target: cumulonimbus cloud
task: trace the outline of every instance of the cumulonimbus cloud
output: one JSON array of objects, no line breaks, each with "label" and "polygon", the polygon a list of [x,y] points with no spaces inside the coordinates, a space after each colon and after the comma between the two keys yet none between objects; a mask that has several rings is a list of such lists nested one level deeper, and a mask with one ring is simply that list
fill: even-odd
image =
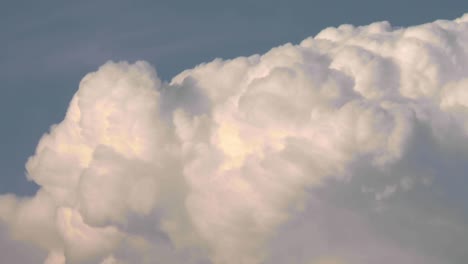
[{"label": "cumulonimbus cloud", "polygon": [[[198,254],[214,263],[262,263],[267,257],[266,245],[280,225],[288,221],[305,198],[308,189],[322,186],[327,179],[348,180],[353,176],[349,169],[354,162],[366,162],[377,168],[384,168],[400,159],[414,136],[414,124],[425,123],[434,130],[434,139],[444,144],[444,131],[456,129],[462,139],[468,135],[468,89],[468,15],[452,21],[443,20],[407,28],[392,28],[386,21],[360,27],[348,25],[326,29],[296,45],[288,44],[274,48],[265,54],[226,60],[217,59],[182,72],[169,82],[162,82],[148,62],[109,62],[83,78],[62,122],[54,126],[40,139],[35,153],[26,164],[28,177],[41,187],[34,197],[0,196],[0,217],[14,239],[28,241],[50,253],[44,263],[75,263],[86,262],[119,263],[119,251],[132,252],[140,258],[134,262],[150,262],[159,257],[150,253],[155,238],[144,234],[158,231],[177,250],[194,249]],[[317,263],[343,263],[334,258],[328,258]]]}]

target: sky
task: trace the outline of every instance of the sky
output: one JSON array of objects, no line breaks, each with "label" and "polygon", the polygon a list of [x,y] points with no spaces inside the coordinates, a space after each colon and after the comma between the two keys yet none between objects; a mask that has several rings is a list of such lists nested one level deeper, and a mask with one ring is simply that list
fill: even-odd
[{"label": "sky", "polygon": [[0,12],[0,27],[3,39],[0,52],[0,76],[3,81],[1,101],[1,119],[4,123],[0,136],[2,148],[0,162],[3,169],[0,193],[13,192],[21,194],[31,194],[37,188],[24,180],[24,164],[33,151],[38,140],[51,124],[57,123],[63,118],[67,105],[83,76],[109,60],[145,60],[156,66],[159,74],[163,80],[168,80],[183,70],[217,58],[231,58],[266,52],[273,47],[289,42],[297,43],[327,27],[349,23],[359,25],[386,20],[397,26],[415,25],[439,19],[453,19],[463,14],[467,7],[466,1],[339,1],[295,1],[291,3],[283,1],[200,1],[191,3],[175,1],[81,1],[72,4],[59,1],[8,1],[2,2]]},{"label": "sky", "polygon": [[468,240],[468,207],[466,199],[468,153],[466,116],[468,75],[468,29],[466,1],[329,1],[198,1],[81,1],[74,3],[54,1],[0,3],[0,78],[2,82],[0,101],[0,246],[2,254],[14,263],[122,263],[319,263],[465,263]]}]

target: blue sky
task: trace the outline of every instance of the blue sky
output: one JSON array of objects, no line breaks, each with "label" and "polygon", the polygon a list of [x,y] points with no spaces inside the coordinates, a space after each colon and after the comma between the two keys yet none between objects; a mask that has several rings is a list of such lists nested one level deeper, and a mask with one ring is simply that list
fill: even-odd
[{"label": "blue sky", "polygon": [[[238,257],[248,263],[354,264],[394,257],[400,263],[434,263],[463,264],[467,257],[465,250],[468,239],[467,170],[468,156],[465,94],[467,58],[465,46],[466,28],[446,34],[434,25],[408,32],[418,37],[435,39],[455,55],[449,58],[428,44],[404,40],[393,48],[403,53],[386,53],[385,48],[372,50],[374,43],[392,43],[391,33],[399,36],[398,30],[438,20],[453,20],[468,12],[468,3],[462,0],[326,1],[101,1],[3,1],[0,5],[0,77],[2,81],[0,103],[0,251],[29,253],[7,256],[12,260],[25,263],[47,258],[55,264],[63,257],[79,263],[114,263],[114,257],[132,261],[136,254],[128,249],[144,240],[151,252],[143,254],[150,259],[166,259],[168,263],[235,263],[231,259]],[[124,155],[135,150],[123,143],[114,145],[99,137],[99,112],[91,103],[80,111],[88,110],[97,127],[86,146],[92,146],[95,139],[108,147],[91,149],[93,163],[79,169],[78,161],[44,152],[33,155],[38,142],[60,154],[59,141],[74,133],[66,130],[73,117],[64,118],[67,110],[74,113],[73,97],[79,88],[84,102],[112,101],[118,106],[138,105],[112,121],[126,125],[140,118],[144,128],[141,137],[164,130],[156,117],[138,107],[158,102],[163,113],[178,116],[161,118],[175,135],[148,140],[149,157],[162,160],[147,166],[145,157]],[[350,115],[329,115],[337,124],[362,110],[362,114],[340,128],[336,139],[330,132],[330,144],[337,147],[327,152],[327,133],[309,143],[297,130],[278,144],[278,134],[263,132],[302,117],[300,110],[323,102],[301,93],[300,72],[295,66],[304,62],[310,71],[313,85],[334,83],[344,100],[355,100],[357,92],[362,93],[363,102],[349,105]],[[221,155],[193,150],[200,159],[196,165],[153,151],[178,136],[203,143],[208,130],[216,128],[212,141]],[[145,180],[147,175],[171,175],[156,183],[159,200],[144,191],[155,182],[143,182],[143,197],[128,195],[119,186],[134,171]],[[259,115],[232,112],[222,101],[225,92],[257,74],[261,75],[237,103]],[[68,253],[66,248],[81,248],[82,242],[67,238],[67,219],[78,225],[72,227],[90,235],[89,247],[104,248],[100,253],[77,252]],[[99,244],[102,226],[111,225],[129,236],[111,251]],[[400,112],[372,108],[380,102],[372,92],[373,87],[390,90],[398,87],[398,96],[383,97],[402,108]],[[362,44],[358,29],[343,26],[338,29],[321,30],[346,24],[363,26],[379,21],[388,21],[392,27],[382,23],[364,27],[364,35],[374,30],[382,34],[372,42]],[[69,197],[53,188],[69,186],[59,180],[67,169],[65,178],[78,176],[95,184],[80,183]],[[370,139],[339,145],[349,127],[359,124],[364,123],[361,136]],[[114,164],[116,183],[100,182],[97,171]],[[318,178],[317,182],[299,181],[295,171],[283,169],[291,162],[304,172]],[[264,171],[257,169],[254,157],[258,147],[266,154],[259,154],[270,166]],[[323,54],[300,57],[296,52],[300,47],[323,49]],[[272,184],[262,182],[253,171],[268,173],[274,170]],[[28,166],[32,176],[43,188],[26,179],[25,164],[30,156],[35,156]],[[93,186],[102,186],[103,203],[95,202]],[[242,182],[230,177],[237,169],[251,177]],[[130,99],[118,97],[107,87],[121,87]],[[332,39],[346,52],[322,48]],[[261,74],[263,66],[281,65],[269,72],[272,81]],[[294,96],[274,89],[278,87],[298,87]],[[276,101],[264,94],[269,88],[284,97]],[[102,89],[103,95],[116,96],[109,99],[93,97],[91,91]],[[19,220],[26,215],[38,216],[38,224]],[[434,110],[429,106],[439,94],[441,108]],[[157,96],[145,90],[148,82],[159,91]],[[210,214],[214,211],[228,220],[220,223]],[[396,66],[385,59],[392,56],[404,62]],[[441,92],[430,95],[431,80]],[[350,44],[339,38],[347,34],[354,38]],[[89,72],[97,72],[91,76],[80,87],[80,82]],[[174,111],[178,106],[189,113],[189,117]],[[225,60],[254,54],[261,55],[230,61]],[[218,198],[224,204],[218,209],[212,198]],[[55,123],[54,133],[41,139]],[[278,152],[272,151],[283,143],[288,147]],[[368,51],[353,50],[361,43]],[[123,79],[125,84],[112,82],[114,77]],[[17,244],[16,240],[30,241],[31,245]],[[359,78],[365,78],[362,91],[358,84]],[[218,164],[221,172],[212,170],[211,164]],[[261,131],[251,124],[264,124]],[[215,227],[207,232],[205,222]],[[352,92],[340,91],[339,87],[350,88]],[[242,143],[242,135],[253,140]],[[450,88],[457,92],[453,96],[446,91]],[[129,146],[137,136],[127,138]],[[449,79],[453,84],[438,85]],[[313,149],[326,149],[317,155]],[[20,230],[33,230],[30,236]],[[297,46],[280,46],[289,42]],[[451,42],[457,36],[462,42]],[[249,193],[245,185],[255,189]],[[16,239],[9,239],[8,230]],[[399,132],[403,141],[393,134]]]},{"label": "blue sky", "polygon": [[80,1],[72,4],[59,1],[10,1],[1,3],[0,16],[0,28],[3,36],[0,53],[0,78],[3,82],[0,101],[2,126],[0,133],[1,143],[0,158],[1,176],[0,193],[13,192],[21,194],[29,194],[35,190],[33,185],[25,181],[24,164],[28,156],[32,155],[37,141],[48,128],[62,119],[68,103],[82,77],[108,60],[125,60],[132,61],[143,59],[155,65],[161,78],[167,81],[183,70],[218,57],[231,58],[265,52],[272,47],[289,42],[296,43],[319,32],[323,28],[348,23],[358,25],[363,25],[376,21],[388,20],[394,26],[414,25],[440,19],[451,19],[462,15],[468,5],[465,1],[401,1],[332,1],[183,1]]}]

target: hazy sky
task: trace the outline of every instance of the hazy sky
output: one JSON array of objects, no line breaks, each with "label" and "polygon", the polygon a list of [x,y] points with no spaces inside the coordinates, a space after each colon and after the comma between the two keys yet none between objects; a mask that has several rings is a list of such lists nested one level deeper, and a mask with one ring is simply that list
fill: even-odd
[{"label": "hazy sky", "polygon": [[0,255],[10,263],[99,263],[170,263],[257,264],[261,263],[336,264],[439,264],[464,264],[468,258],[468,207],[466,189],[468,182],[468,13],[467,1],[336,1],[109,1],[14,1],[0,3],[0,88]]}]

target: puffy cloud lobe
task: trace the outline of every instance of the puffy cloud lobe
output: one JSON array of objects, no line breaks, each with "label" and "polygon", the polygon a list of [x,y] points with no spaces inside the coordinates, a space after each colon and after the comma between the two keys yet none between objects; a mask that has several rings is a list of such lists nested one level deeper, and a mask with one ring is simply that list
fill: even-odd
[{"label": "puffy cloud lobe", "polygon": [[[265,247],[277,228],[288,220],[307,195],[306,190],[323,185],[326,179],[349,180],[352,175],[349,168],[355,162],[367,162],[380,169],[400,160],[418,122],[428,123],[443,141],[441,128],[460,127],[463,139],[468,131],[464,113],[468,102],[464,91],[468,78],[468,23],[466,15],[454,21],[440,21],[415,27],[394,29],[386,21],[361,27],[347,25],[327,29],[297,45],[288,44],[275,48],[264,54],[224,61],[219,59],[180,73],[170,83],[162,83],[151,66],[144,62],[132,64],[108,62],[97,71],[84,77],[63,121],[44,135],[26,166],[29,178],[42,187],[35,197],[21,199],[12,195],[0,196],[0,216],[15,238],[32,242],[50,252],[46,263],[97,261],[104,263],[120,263],[112,253],[136,236],[132,220],[133,216],[152,219],[148,230],[162,229],[175,247],[197,248],[214,263],[261,263],[268,256]],[[323,257],[311,263],[348,263],[338,258]],[[409,178],[400,187],[409,190]],[[386,197],[396,192],[388,189]]]}]

